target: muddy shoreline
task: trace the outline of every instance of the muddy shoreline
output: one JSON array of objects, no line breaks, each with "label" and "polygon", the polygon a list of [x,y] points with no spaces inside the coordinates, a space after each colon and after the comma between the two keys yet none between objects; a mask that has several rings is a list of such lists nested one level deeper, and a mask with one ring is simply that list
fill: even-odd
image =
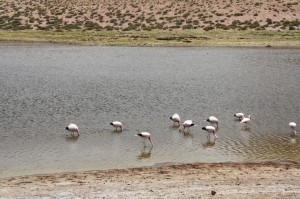
[{"label": "muddy shoreline", "polygon": [[44,197],[55,198],[136,198],[198,198],[202,197],[207,198],[211,197],[218,198],[300,198],[300,162],[263,162],[261,163],[203,163],[164,165],[149,167],[95,171],[76,172],[48,174],[12,177],[0,179],[0,197],[19,198],[40,198]]},{"label": "muddy shoreline", "polygon": [[171,45],[164,44],[154,45],[149,44],[139,45],[117,45],[119,44],[113,45],[103,45],[87,44],[75,42],[59,41],[49,41],[19,40],[0,40],[0,46],[104,46],[135,47],[177,47],[175,48],[182,47],[226,47],[233,48],[237,47],[242,48],[268,48],[289,49],[300,49],[300,45],[294,44],[296,45],[284,44],[271,44],[273,45],[267,44],[235,44],[237,43],[229,44],[208,44],[186,45],[175,44]]}]

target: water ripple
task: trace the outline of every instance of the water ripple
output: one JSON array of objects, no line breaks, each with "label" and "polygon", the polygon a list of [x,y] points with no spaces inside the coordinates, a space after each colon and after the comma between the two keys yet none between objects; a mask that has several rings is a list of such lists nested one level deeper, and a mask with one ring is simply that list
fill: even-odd
[{"label": "water ripple", "polygon": [[[80,47],[40,46],[28,47],[0,46],[0,151],[0,176],[19,175],[25,174],[96,169],[123,168],[158,164],[168,162],[216,162],[239,161],[290,160],[299,160],[299,136],[293,136],[288,126],[289,121],[299,121],[300,104],[299,81],[300,71],[298,63],[300,56],[299,49],[196,48],[137,48],[115,47]],[[214,142],[207,142],[207,133],[200,128],[208,123],[204,121],[210,115],[216,115],[220,121],[220,127],[217,133],[219,138]],[[179,113],[182,120],[191,119],[198,125],[190,129],[190,133],[180,133],[177,128],[171,127],[172,123],[169,118],[175,112]],[[235,112],[243,112],[251,115],[253,119],[247,130],[232,117]],[[134,136],[139,131],[150,131],[155,146],[149,152],[149,142],[145,148],[141,138]],[[79,126],[81,134],[79,138],[74,138],[65,130],[65,126],[72,122]],[[121,120],[126,130],[118,134],[108,123],[114,120]]]}]

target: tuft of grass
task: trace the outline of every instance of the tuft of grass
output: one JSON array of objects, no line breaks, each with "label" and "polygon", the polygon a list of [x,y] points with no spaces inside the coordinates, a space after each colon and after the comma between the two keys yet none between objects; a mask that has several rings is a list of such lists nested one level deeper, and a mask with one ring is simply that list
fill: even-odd
[{"label": "tuft of grass", "polygon": [[[9,41],[38,41],[87,45],[105,45],[138,46],[201,46],[205,45],[220,46],[265,46],[269,44],[281,46],[300,46],[300,30],[287,31],[289,30],[283,30],[279,32],[262,30],[257,31],[247,30],[243,31],[235,30],[223,30],[211,29],[208,31],[200,31],[192,29],[180,30],[158,30],[153,26],[145,26],[141,25],[141,30],[133,30],[133,29],[124,31],[112,30],[106,30],[110,27],[106,27],[100,31],[95,31],[71,29],[68,31],[52,31],[50,30],[46,31],[42,30],[38,31],[27,30],[19,31],[0,31],[0,40]],[[175,38],[173,39],[160,39],[162,38]],[[40,28],[43,29],[49,29],[48,27]]]}]

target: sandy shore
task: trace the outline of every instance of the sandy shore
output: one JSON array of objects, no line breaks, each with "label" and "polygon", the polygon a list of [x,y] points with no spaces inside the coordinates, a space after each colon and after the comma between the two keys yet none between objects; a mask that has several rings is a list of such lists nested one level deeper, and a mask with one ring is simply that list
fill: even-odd
[{"label": "sandy shore", "polygon": [[101,171],[94,171],[67,173],[61,173],[45,175],[37,175],[6,178],[0,180],[0,198],[240,198],[300,198],[300,162],[266,162],[264,163],[217,163],[213,164],[201,163],[154,167]]}]

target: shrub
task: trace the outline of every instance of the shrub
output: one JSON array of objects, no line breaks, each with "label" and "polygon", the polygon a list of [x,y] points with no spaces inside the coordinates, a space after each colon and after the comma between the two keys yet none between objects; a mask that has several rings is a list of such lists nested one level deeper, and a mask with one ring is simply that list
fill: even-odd
[{"label": "shrub", "polygon": [[76,24],[66,24],[66,26],[65,24],[63,28],[67,30],[76,29],[80,29],[80,27]]},{"label": "shrub", "polygon": [[268,25],[272,24],[272,19],[268,18],[267,17],[266,21]]},{"label": "shrub", "polygon": [[86,21],[84,25],[85,26],[87,30],[91,30],[95,29],[96,30],[100,29],[100,26],[98,24],[91,21]]},{"label": "shrub", "polygon": [[[114,28],[111,26],[108,25],[103,28],[109,31],[113,30]],[[98,28],[101,29],[101,27]]]},{"label": "shrub", "polygon": [[297,29],[293,26],[289,26],[289,30],[294,30]]},{"label": "shrub", "polygon": [[234,16],[243,16],[245,14],[241,13],[235,13]]},{"label": "shrub", "polygon": [[199,25],[199,21],[197,20],[193,20],[193,25]]},{"label": "shrub", "polygon": [[211,26],[206,26],[208,27],[203,28],[203,30],[208,31],[213,30],[215,28]]},{"label": "shrub", "polygon": [[186,18],[191,14],[187,13],[186,13],[182,16],[185,18]]},{"label": "shrub", "polygon": [[183,30],[188,29],[193,29],[193,25],[189,24],[185,24],[187,25],[183,25],[182,28]]}]

